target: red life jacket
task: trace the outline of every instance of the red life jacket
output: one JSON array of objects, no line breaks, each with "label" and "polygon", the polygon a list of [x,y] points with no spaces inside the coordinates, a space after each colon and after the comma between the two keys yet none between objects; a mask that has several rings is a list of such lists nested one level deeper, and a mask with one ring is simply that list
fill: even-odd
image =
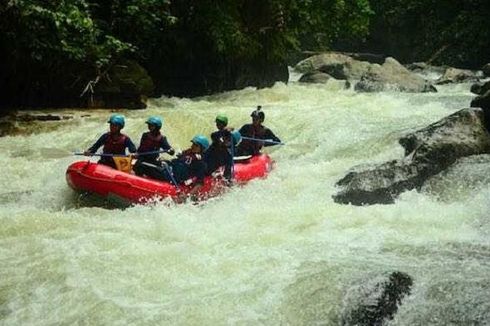
[{"label": "red life jacket", "polygon": [[125,154],[126,145],[126,141],[129,137],[124,134],[120,133],[115,135],[109,132],[104,145],[103,149],[103,153],[110,154]]},{"label": "red life jacket", "polygon": [[156,135],[150,132],[145,132],[143,135],[142,140],[137,151],[142,153],[147,152],[159,150],[163,137],[159,131]]}]

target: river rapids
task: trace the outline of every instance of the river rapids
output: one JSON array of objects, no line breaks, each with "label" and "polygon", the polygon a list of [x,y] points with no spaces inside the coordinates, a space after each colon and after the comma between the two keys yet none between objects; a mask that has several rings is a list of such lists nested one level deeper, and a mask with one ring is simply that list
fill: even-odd
[{"label": "river rapids", "polygon": [[250,113],[261,104],[266,115],[265,122],[287,145],[265,148],[276,163],[268,178],[230,189],[221,196],[196,205],[161,202],[122,209],[73,192],[65,182],[65,170],[70,163],[84,158],[71,155],[72,151],[87,149],[108,127],[106,121],[111,113],[106,110],[44,110],[50,112],[75,115],[73,120],[31,123],[26,134],[0,138],[0,325],[343,325],[354,302],[348,300],[358,288],[387,273],[403,272],[414,280],[409,294],[403,298],[393,319],[384,321],[386,325],[484,325],[490,322],[490,157],[484,155],[465,159],[428,181],[420,191],[405,192],[391,205],[353,206],[334,203],[331,196],[336,193],[335,183],[353,166],[401,158],[404,150],[398,143],[398,138],[468,106],[473,97],[467,84],[438,87],[439,93],[409,94],[390,92],[365,94],[344,88],[341,82],[322,85],[304,85],[293,81],[287,85],[280,83],[269,89],[246,89],[193,99],[167,97],[151,100],[148,110],[122,112],[126,117],[125,132],[137,143],[146,129],[145,120],[150,114],[164,117],[163,131],[174,148],[186,149],[196,133],[210,134],[214,128],[214,118],[219,112],[228,115],[231,126],[238,127],[250,121]]}]

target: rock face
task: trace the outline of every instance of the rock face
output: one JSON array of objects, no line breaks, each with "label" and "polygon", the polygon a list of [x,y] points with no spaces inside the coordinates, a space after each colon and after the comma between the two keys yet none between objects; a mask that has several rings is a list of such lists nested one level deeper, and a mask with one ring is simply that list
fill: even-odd
[{"label": "rock face", "polygon": [[108,71],[107,76],[103,76],[93,87],[94,92],[87,92],[89,107],[126,108],[131,109],[142,109],[146,108],[146,100],[152,93],[154,88],[153,81],[144,68],[134,61],[126,60],[114,66]]},{"label": "rock face", "polygon": [[399,140],[400,144],[405,148],[405,158],[384,163],[355,168],[337,183],[341,190],[333,196],[334,201],[339,203],[359,205],[374,204],[386,204],[394,202],[398,195],[404,191],[421,187],[428,178],[444,170],[461,157],[486,153],[490,153],[490,135],[486,129],[483,109],[473,108],[461,110],[427,127],[407,135]]},{"label": "rock face", "polygon": [[373,63],[367,73],[363,75],[359,83],[355,84],[355,90],[363,92],[377,92],[393,90],[404,92],[436,92],[437,90],[426,80],[421,77],[416,75],[408,70],[393,58],[387,58],[382,66],[374,64]]},{"label": "rock face", "polygon": [[348,293],[344,301],[346,305],[342,312],[341,325],[350,326],[364,326],[382,325],[387,321],[393,319],[403,298],[409,294],[414,281],[408,274],[401,272],[393,272],[388,275],[379,275],[367,280],[363,280],[362,284],[354,286]]},{"label": "rock face", "polygon": [[479,80],[476,74],[470,70],[453,68],[448,68],[440,79],[436,81],[436,84],[441,85],[441,84],[456,83],[466,82],[477,81]]},{"label": "rock face", "polygon": [[484,76],[489,77],[490,77],[490,63],[488,63],[482,67],[482,71],[484,75]]}]

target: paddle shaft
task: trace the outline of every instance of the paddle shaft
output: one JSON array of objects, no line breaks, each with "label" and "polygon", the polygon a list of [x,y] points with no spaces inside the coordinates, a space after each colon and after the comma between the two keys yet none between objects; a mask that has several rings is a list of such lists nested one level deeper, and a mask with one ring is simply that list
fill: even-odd
[{"label": "paddle shaft", "polygon": [[269,143],[279,145],[285,145],[285,143],[275,141],[271,140],[264,139],[260,139],[249,137],[243,136],[240,138],[247,140],[255,141],[260,142]]},{"label": "paddle shaft", "polygon": [[[127,157],[130,155],[122,154],[113,154],[99,153],[95,153],[88,156],[90,156],[111,157]],[[153,151],[138,153],[134,153],[137,154],[139,156],[151,155],[156,154],[165,153],[168,151],[166,150],[160,150],[158,151]],[[87,156],[85,153],[81,152],[76,152],[72,154],[76,155]]]}]

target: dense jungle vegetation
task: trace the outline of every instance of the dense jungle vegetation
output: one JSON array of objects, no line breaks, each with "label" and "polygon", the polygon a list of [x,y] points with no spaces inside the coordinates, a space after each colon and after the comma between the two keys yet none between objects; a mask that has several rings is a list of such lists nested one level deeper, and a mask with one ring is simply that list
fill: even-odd
[{"label": "dense jungle vegetation", "polygon": [[[486,0],[223,0],[110,0],[104,1],[82,0],[5,0],[0,5],[0,83],[3,95],[0,100],[1,107],[35,106],[86,106],[88,96],[96,92],[156,95],[165,94],[183,96],[194,96],[251,85],[260,87],[272,85],[277,80],[287,80],[287,60],[300,58],[303,51],[341,50],[352,51],[369,51],[393,56],[402,61],[430,61],[434,64],[446,64],[460,67],[477,68],[490,61],[490,25],[486,22],[490,16],[490,3]],[[120,76],[121,65],[131,72],[134,76]],[[117,87],[110,84],[119,77]]]}]

